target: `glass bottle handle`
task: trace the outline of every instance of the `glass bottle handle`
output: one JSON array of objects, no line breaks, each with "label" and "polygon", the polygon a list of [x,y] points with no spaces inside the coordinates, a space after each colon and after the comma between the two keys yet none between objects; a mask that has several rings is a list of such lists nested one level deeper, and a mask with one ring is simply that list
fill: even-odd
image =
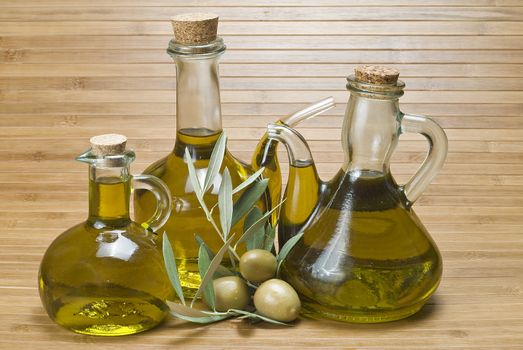
[{"label": "glass bottle handle", "polygon": [[146,222],[140,223],[146,229],[151,229],[155,232],[163,226],[166,222],[169,219],[172,207],[172,201],[170,191],[162,180],[152,175],[137,175],[132,177],[132,190],[148,190],[154,195],[157,201],[156,209],[153,215]]},{"label": "glass bottle handle", "polygon": [[410,205],[414,203],[426,189],[430,183],[435,177],[442,167],[447,156],[448,142],[445,132],[437,123],[428,117],[404,114],[401,123],[401,133],[407,132],[412,133],[417,133],[423,135],[427,140],[429,144],[429,149],[425,159],[417,171],[402,188]]}]

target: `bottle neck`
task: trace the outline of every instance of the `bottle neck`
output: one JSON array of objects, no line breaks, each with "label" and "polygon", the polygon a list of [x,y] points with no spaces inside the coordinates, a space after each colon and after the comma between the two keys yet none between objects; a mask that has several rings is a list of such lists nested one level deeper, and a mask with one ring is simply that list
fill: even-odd
[{"label": "bottle neck", "polygon": [[119,227],[128,225],[131,221],[129,215],[130,185],[131,176],[129,174],[129,167],[119,167],[103,168],[89,165],[89,212],[88,223],[96,228],[111,227]]},{"label": "bottle neck", "polygon": [[346,172],[353,171],[388,173],[390,158],[397,144],[400,130],[401,115],[397,97],[387,97],[375,98],[371,96],[352,92],[347,106],[342,133],[342,144],[345,155],[343,168]]},{"label": "bottle neck", "polygon": [[186,134],[214,134],[222,131],[220,94],[218,64],[219,57],[223,51],[214,54],[198,55],[173,55],[176,65],[176,125],[177,131]]}]

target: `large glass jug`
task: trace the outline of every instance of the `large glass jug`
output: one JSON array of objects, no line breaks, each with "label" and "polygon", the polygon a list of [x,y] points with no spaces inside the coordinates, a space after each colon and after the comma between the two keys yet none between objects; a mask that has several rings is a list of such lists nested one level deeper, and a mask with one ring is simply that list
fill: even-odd
[{"label": "large glass jug", "polygon": [[[134,152],[125,150],[125,136],[110,134],[92,138],[92,149],[77,157],[77,160],[89,164],[89,214],[87,220],[65,231],[52,242],[42,260],[39,273],[39,289],[42,302],[51,319],[63,327],[78,333],[105,336],[114,336],[138,333],[158,325],[169,312],[165,300],[173,298],[172,289],[165,269],[158,237],[154,231],[163,225],[170,212],[171,202],[168,190],[161,181],[150,175],[130,176],[129,165],[135,158]],[[129,216],[130,192],[135,189],[149,190],[157,200],[153,216],[141,224],[132,221]]]},{"label": "large glass jug", "polygon": [[[213,251],[217,251],[223,243],[202,210],[189,180],[189,174],[184,154],[187,147],[193,160],[199,180],[204,184],[212,152],[222,132],[222,124],[218,64],[219,59],[226,49],[223,40],[217,36],[218,15],[193,13],[176,16],[172,21],[175,37],[169,44],[168,53],[176,64],[176,139],[173,151],[167,156],[150,165],[144,172],[158,177],[167,184],[173,199],[173,210],[169,219],[163,227],[172,243],[182,286],[186,296],[191,297],[196,291],[200,283],[200,277],[197,261],[199,247],[195,240],[195,234],[200,235]],[[276,152],[277,142],[265,136],[259,143],[254,154],[252,164],[246,164],[235,157],[225,148],[222,168],[212,182],[208,184],[204,199],[210,208],[217,203],[223,170],[226,166],[230,173],[233,186],[237,186],[260,168],[264,167],[263,177],[269,178],[268,191],[256,205],[263,211],[269,210],[279,202],[281,193],[281,174]],[[327,98],[283,119],[278,123],[294,125],[333,106],[333,98]],[[150,216],[153,208],[154,198],[149,192],[137,193],[135,204],[137,218],[143,219]],[[241,232],[244,224],[242,219],[233,227],[231,232]],[[212,214],[217,222],[220,215],[216,209]],[[272,218],[272,224],[275,224],[276,211]],[[235,194],[235,200],[243,193]]]},{"label": "large glass jug", "polygon": [[[427,117],[404,114],[399,109],[398,100],[403,94],[404,83],[398,80],[399,72],[385,67],[363,66],[356,69],[356,74],[349,77],[347,87],[351,92],[343,125],[342,144],[345,155],[343,166],[331,181],[324,182],[319,179],[310,151],[304,139],[294,130],[286,126],[269,125],[269,137],[285,144],[289,153],[290,173],[280,220],[279,232],[282,243],[297,234],[303,234],[288,255],[281,268],[281,274],[297,291],[302,299],[305,315],[349,322],[367,323],[389,321],[407,317],[420,309],[438,286],[442,271],[441,256],[434,242],[412,209],[413,204],[443,165],[447,151],[447,140],[444,131],[433,121]],[[430,145],[427,157],[415,175],[403,187],[396,183],[389,170],[389,160],[401,134],[408,132],[420,133],[426,137]]]}]

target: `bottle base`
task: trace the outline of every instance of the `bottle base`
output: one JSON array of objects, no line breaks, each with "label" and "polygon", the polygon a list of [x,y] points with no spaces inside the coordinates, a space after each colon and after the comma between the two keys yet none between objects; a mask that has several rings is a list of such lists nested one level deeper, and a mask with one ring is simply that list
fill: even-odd
[{"label": "bottle base", "polygon": [[104,298],[79,298],[76,300],[69,300],[67,304],[63,304],[58,311],[53,319],[57,323],[63,327],[75,333],[98,336],[117,336],[128,335],[142,332],[155,327],[161,323],[167,314],[167,311],[161,302],[136,299]]},{"label": "bottle base", "polygon": [[74,332],[79,334],[110,337],[113,336],[121,336],[134,334],[149,330],[157,326],[156,324],[152,325],[137,324],[131,325],[109,324],[104,325],[93,325],[89,327],[80,329],[67,328]]},{"label": "bottle base", "polygon": [[308,318],[317,319],[326,319],[350,323],[381,323],[394,321],[406,318],[418,312],[424,305],[427,301],[423,301],[407,307],[397,309],[379,310],[371,310],[367,309],[363,310],[356,310],[338,309],[326,307],[316,304],[306,302],[302,304],[302,308],[301,315]]}]

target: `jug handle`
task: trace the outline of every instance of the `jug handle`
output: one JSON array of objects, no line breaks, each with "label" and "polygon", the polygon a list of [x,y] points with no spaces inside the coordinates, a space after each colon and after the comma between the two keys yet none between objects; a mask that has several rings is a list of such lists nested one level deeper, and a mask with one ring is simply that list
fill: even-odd
[{"label": "jug handle", "polygon": [[408,206],[412,205],[426,189],[430,183],[435,177],[442,167],[445,161],[447,155],[448,145],[447,137],[443,129],[434,121],[427,117],[408,114],[403,114],[401,121],[401,132],[416,133],[423,135],[427,140],[429,144],[429,149],[425,159],[416,172],[402,188],[408,202]]},{"label": "jug handle", "polygon": [[153,215],[147,221],[140,223],[143,228],[150,229],[155,232],[161,228],[167,221],[169,219],[172,208],[172,200],[170,191],[163,181],[152,175],[133,175],[132,180],[132,190],[148,190],[154,195],[157,201],[156,209]]}]

